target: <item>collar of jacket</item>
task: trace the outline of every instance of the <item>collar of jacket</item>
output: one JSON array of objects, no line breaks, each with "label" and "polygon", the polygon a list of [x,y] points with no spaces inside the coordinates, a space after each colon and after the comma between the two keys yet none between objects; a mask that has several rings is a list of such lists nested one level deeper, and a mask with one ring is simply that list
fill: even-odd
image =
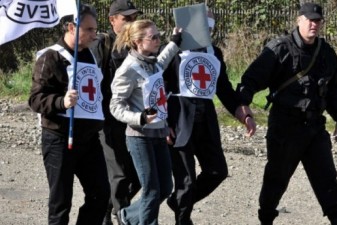
[{"label": "collar of jacket", "polygon": [[109,35],[112,40],[115,40],[117,35],[113,30],[114,29],[110,29],[108,32]]},{"label": "collar of jacket", "polygon": [[318,38],[316,36],[314,44],[308,45],[310,44],[305,44],[299,32],[299,27],[296,27],[292,33],[292,35],[296,45],[301,49],[311,49],[316,47],[318,42]]},{"label": "collar of jacket", "polygon": [[157,62],[157,58],[154,56],[146,56],[141,54],[136,51],[137,50],[132,49],[130,52],[131,55],[135,57],[139,60],[150,64],[155,64]]}]

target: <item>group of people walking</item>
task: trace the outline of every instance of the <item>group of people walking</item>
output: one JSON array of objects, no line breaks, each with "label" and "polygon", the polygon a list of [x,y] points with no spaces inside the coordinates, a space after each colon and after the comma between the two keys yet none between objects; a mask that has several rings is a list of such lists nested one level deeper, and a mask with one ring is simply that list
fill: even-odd
[{"label": "group of people walking", "polygon": [[[246,70],[235,91],[228,77],[222,52],[215,44],[198,49],[180,50],[183,29],[175,27],[168,43],[161,44],[160,33],[153,21],[136,17],[143,13],[129,0],[115,0],[111,5],[109,13],[111,28],[108,33],[97,35],[97,15],[93,6],[82,4],[79,13],[80,22],[78,28],[72,15],[63,19],[64,34],[57,43],[38,52],[33,75],[29,106],[41,115],[42,137],[42,153],[50,190],[48,220],[49,225],[68,225],[72,199],[74,175],[80,180],[85,196],[84,202],[79,211],[76,225],[112,225],[112,215],[116,215],[119,225],[157,225],[160,206],[165,199],[176,218],[171,224],[182,225],[194,225],[191,216],[194,204],[211,194],[226,178],[228,174],[226,159],[222,150],[219,127],[213,99],[215,94],[231,114],[246,127],[248,137],[254,135],[256,128],[253,113],[249,107],[256,92],[269,88],[268,102],[272,104],[268,121],[267,142],[267,160],[259,202],[258,216],[262,225],[271,225],[278,214],[277,206],[298,164],[302,163],[324,214],[330,220],[332,225],[337,225],[337,190],[336,171],[331,151],[332,147],[330,136],[325,127],[326,120],[323,112],[327,111],[337,122],[337,58],[335,52],[327,42],[318,36],[324,20],[322,7],[314,3],[305,3],[300,8],[296,28],[288,35],[277,38],[267,43],[262,52]],[[71,116],[70,109],[74,109],[73,148],[68,148],[69,121]],[[208,9],[207,16],[210,33],[215,23],[213,14]],[[197,175],[195,158],[201,166],[201,172]],[[75,54],[76,36],[78,31],[78,50]],[[140,190],[142,195],[136,199],[132,199]]]}]

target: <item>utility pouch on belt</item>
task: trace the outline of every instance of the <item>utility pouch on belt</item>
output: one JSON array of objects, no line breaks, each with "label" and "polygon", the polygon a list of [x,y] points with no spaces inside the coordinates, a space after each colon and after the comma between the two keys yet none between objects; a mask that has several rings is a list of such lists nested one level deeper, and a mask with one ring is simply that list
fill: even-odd
[{"label": "utility pouch on belt", "polygon": [[267,110],[275,98],[276,95],[282,90],[295,81],[299,79],[308,73],[312,67],[315,62],[321,46],[321,40],[322,39],[318,38],[318,43],[313,56],[308,67],[306,69],[301,71],[294,76],[289,79],[280,86],[275,92],[271,93],[270,92],[268,96],[266,96],[267,102],[264,108],[264,110]]}]

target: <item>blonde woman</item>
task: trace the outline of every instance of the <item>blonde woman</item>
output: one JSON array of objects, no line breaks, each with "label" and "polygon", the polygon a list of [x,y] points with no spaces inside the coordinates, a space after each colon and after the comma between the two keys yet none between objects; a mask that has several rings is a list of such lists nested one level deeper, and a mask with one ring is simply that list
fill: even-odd
[{"label": "blonde woman", "polygon": [[174,28],[171,40],[165,49],[157,56],[155,56],[159,49],[160,45],[160,34],[155,24],[149,20],[140,20],[126,24],[123,29],[118,35],[113,48],[119,51],[126,47],[130,48],[128,55],[117,71],[111,87],[112,91],[112,98],[110,106],[110,110],[115,118],[127,124],[126,135],[126,142],[138,175],[142,188],[141,198],[129,206],[118,211],[118,219],[121,224],[142,225],[158,225],[158,216],[160,203],[170,195],[173,186],[172,181],[170,154],[166,142],[166,137],[169,133],[166,125],[167,109],[167,93],[165,93],[164,84],[162,76],[163,71],[167,66],[179,49],[178,46],[181,41],[181,29]]}]

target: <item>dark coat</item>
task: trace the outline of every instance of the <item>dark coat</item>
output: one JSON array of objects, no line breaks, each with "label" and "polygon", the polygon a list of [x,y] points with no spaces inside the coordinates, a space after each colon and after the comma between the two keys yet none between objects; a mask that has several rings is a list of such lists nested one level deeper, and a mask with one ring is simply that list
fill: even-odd
[{"label": "dark coat", "polygon": [[[254,94],[259,91],[264,89],[269,88],[271,93],[275,93],[281,85],[301,71],[305,70],[309,65],[316,49],[318,42],[318,37],[313,45],[306,45],[301,38],[297,27],[291,34],[284,37],[277,38],[269,42],[261,53],[248,68],[242,77],[242,82],[239,84],[237,89],[244,103],[248,105],[251,103]],[[321,37],[321,46],[315,62],[307,74],[299,79],[291,83],[276,94],[273,98],[273,105],[271,111],[276,111],[272,109],[276,107],[278,112],[281,108],[285,114],[300,114],[298,112],[316,112],[317,116],[325,110],[330,114],[335,121],[337,121],[337,59],[336,54],[329,44]]]},{"label": "dark coat", "polygon": [[[35,65],[33,73],[32,84],[30,96],[28,101],[29,105],[33,111],[41,114],[42,123],[42,127],[60,135],[65,137],[68,135],[69,127],[69,118],[57,115],[60,113],[65,113],[66,109],[63,104],[64,96],[68,89],[68,79],[67,68],[70,64],[59,52],[52,50],[48,50],[39,57]],[[101,130],[103,126],[103,122],[99,120],[83,119],[75,119],[74,126],[74,140],[88,140],[92,135],[96,135],[99,130]],[[94,64],[95,62],[91,52],[87,48],[78,53],[78,62]],[[72,55],[74,55],[74,51],[68,47],[62,38],[56,43],[63,47]]]},{"label": "dark coat", "polygon": [[[112,115],[110,111],[110,101],[112,96],[111,85],[113,79],[116,71],[120,66],[128,54],[128,49],[123,49],[119,54],[116,50],[112,52],[114,41],[115,43],[116,35],[111,29],[107,34],[98,34],[97,40],[92,44],[90,48],[97,60],[97,65],[101,68],[103,75],[103,79],[101,85],[101,89],[103,97],[102,105],[105,118],[105,124],[108,125],[116,124],[116,123],[120,124],[120,122],[115,119]],[[106,40],[107,37],[110,40]]]},{"label": "dark coat", "polygon": [[[196,100],[198,99],[178,96],[171,96],[168,101],[168,123],[170,128],[174,129],[176,136],[175,147],[181,147],[186,145],[192,133],[194,121],[194,117],[196,110]],[[232,115],[234,115],[236,109],[240,104],[237,96],[228,78],[226,71],[226,66],[223,60],[223,55],[220,49],[214,46],[214,54],[221,63],[221,67],[220,74],[217,81],[216,94],[221,102]],[[163,75],[165,81],[167,92],[172,92],[172,94],[179,94],[179,67],[181,59],[179,55],[177,54],[169,67],[165,71]],[[220,140],[220,134],[216,111],[213,101],[208,99],[203,99],[200,101],[204,101],[206,116],[205,120],[208,125],[208,132],[211,133],[213,138]]]}]

